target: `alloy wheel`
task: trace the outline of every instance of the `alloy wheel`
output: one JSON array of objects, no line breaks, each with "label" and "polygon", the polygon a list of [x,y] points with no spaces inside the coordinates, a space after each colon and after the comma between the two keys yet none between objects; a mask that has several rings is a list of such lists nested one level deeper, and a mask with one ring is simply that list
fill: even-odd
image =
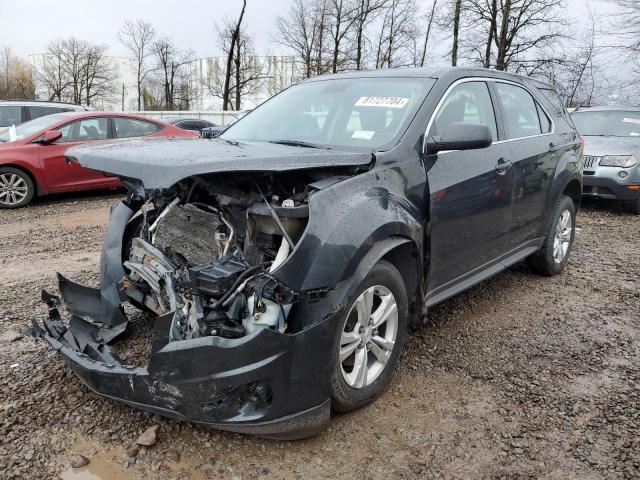
[{"label": "alloy wheel", "polygon": [[4,173],[0,175],[0,204],[8,206],[13,206],[22,202],[28,196],[28,186],[24,179],[15,173]]},{"label": "alloy wheel", "polygon": [[572,229],[571,214],[568,210],[564,210],[560,216],[556,228],[553,249],[553,258],[556,263],[562,263],[566,256],[570,245],[572,233]]},{"label": "alloy wheel", "polygon": [[350,310],[343,328],[338,355],[342,376],[348,385],[355,388],[363,388],[372,384],[382,373],[394,349],[398,331],[398,307],[395,297],[389,289],[379,284],[368,288],[359,296]]}]

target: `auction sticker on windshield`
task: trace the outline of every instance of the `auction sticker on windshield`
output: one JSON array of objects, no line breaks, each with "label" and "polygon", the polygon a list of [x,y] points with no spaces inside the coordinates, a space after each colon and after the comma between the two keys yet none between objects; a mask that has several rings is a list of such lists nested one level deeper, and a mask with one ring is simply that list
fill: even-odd
[{"label": "auction sticker on windshield", "polygon": [[409,98],[401,97],[390,97],[372,96],[367,97],[360,97],[355,104],[356,107],[375,107],[398,108],[404,108],[409,101]]}]

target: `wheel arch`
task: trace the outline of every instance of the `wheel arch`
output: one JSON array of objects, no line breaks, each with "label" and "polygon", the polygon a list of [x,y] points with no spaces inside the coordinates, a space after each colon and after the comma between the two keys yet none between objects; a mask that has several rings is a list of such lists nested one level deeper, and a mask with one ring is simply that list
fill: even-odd
[{"label": "wheel arch", "polygon": [[35,187],[35,194],[36,196],[40,195],[44,193],[42,186],[35,174],[28,168],[22,165],[16,163],[12,163],[4,163],[0,164],[0,168],[13,168],[21,171],[28,175]]},{"label": "wheel arch", "polygon": [[423,284],[423,280],[421,268],[422,263],[419,248],[415,241],[407,237],[401,236],[391,236],[374,244],[361,260],[356,270],[349,280],[349,286],[345,289],[343,299],[350,298],[377,262],[383,260],[387,261],[396,267],[402,276],[406,288],[410,317],[415,313],[420,313]]},{"label": "wheel arch", "polygon": [[573,179],[563,188],[562,195],[569,196],[572,200],[574,204],[576,212],[578,211],[581,202],[582,194],[582,187],[579,181],[575,179]]}]

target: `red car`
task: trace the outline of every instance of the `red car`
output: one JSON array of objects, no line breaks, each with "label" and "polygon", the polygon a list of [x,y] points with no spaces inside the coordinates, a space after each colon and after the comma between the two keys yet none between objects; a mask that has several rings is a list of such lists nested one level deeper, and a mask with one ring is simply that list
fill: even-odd
[{"label": "red car", "polygon": [[27,205],[35,195],[95,189],[114,188],[122,186],[118,179],[73,163],[65,163],[64,154],[69,147],[90,142],[139,137],[199,137],[198,133],[182,129],[158,120],[142,116],[107,112],[70,112],[49,115],[32,120],[0,133],[0,208],[17,208]]}]

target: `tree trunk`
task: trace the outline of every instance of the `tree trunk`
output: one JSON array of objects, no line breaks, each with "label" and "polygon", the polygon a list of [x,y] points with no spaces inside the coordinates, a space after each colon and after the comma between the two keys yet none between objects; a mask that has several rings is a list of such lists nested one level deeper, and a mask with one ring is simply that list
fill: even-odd
[{"label": "tree trunk", "polygon": [[483,63],[483,68],[490,68],[491,64],[491,57],[492,45],[497,33],[497,0],[492,0],[490,16],[491,16],[490,24],[489,29],[489,34],[486,43],[485,53]]},{"label": "tree trunk", "polygon": [[462,0],[455,0],[454,8],[453,29],[453,41],[451,57],[452,62],[452,66],[457,66],[458,54],[459,32],[460,24],[461,8]]},{"label": "tree trunk", "polygon": [[508,46],[509,22],[511,11],[511,0],[505,0],[505,2],[502,6],[502,19],[499,36],[496,37],[498,49],[496,61],[496,69],[503,71],[507,68],[506,59]]},{"label": "tree trunk", "polygon": [[232,34],[231,43],[228,54],[225,75],[225,80],[223,90],[223,110],[227,110],[230,102],[230,79],[231,79],[233,63],[235,47],[238,46],[241,27],[246,7],[246,0],[243,0],[243,6],[238,21]]},{"label": "tree trunk", "polygon": [[426,56],[428,42],[434,18],[436,5],[437,5],[437,0],[433,0],[432,8],[430,13],[427,27],[427,31],[425,37],[422,54],[421,58],[420,67],[424,67]]}]

